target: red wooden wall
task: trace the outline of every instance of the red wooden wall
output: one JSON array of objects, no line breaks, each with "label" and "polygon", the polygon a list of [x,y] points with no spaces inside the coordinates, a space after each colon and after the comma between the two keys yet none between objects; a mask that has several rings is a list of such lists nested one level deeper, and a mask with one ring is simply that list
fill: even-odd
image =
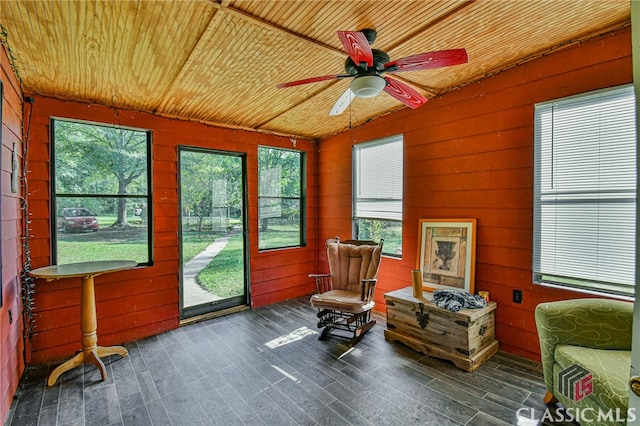
[{"label": "red wooden wall", "polygon": [[[532,250],[533,124],[535,103],[597,89],[632,82],[631,37],[628,29],[564,49],[455,90],[415,110],[405,109],[320,142],[318,158],[318,194],[319,238],[351,237],[351,152],[353,144],[402,133],[405,145],[403,244],[403,259],[383,258],[376,294],[377,309],[384,310],[384,292],[411,285],[410,270],[416,268],[418,222],[420,218],[477,218],[476,290],[487,290],[498,305],[496,317],[497,337],[503,350],[533,358],[539,358],[539,348],[533,313],[536,305],[542,301],[587,296],[580,293],[560,291],[531,284]],[[512,289],[523,290],[523,304],[512,303]]]},{"label": "red wooden wall", "polygon": [[[552,54],[453,91],[416,110],[403,110],[318,143],[299,139],[297,147],[308,154],[307,246],[303,248],[257,252],[257,146],[262,145],[292,148],[289,138],[215,127],[123,110],[35,96],[29,156],[29,177],[33,268],[50,263],[49,148],[49,118],[56,116],[149,129],[153,131],[154,266],[98,277],[96,286],[100,343],[106,345],[124,342],[165,331],[178,326],[178,240],[177,145],[186,145],[247,153],[248,169],[252,305],[260,306],[311,292],[313,287],[306,273],[316,271],[316,256],[323,257],[323,245],[316,242],[338,235],[344,238],[351,236],[351,144],[402,133],[405,141],[405,198],[403,259],[384,258],[376,298],[379,310],[384,310],[383,292],[410,285],[410,271],[416,264],[418,218],[477,218],[476,290],[487,290],[498,303],[497,336],[504,350],[533,358],[540,357],[533,316],[534,307],[542,301],[585,296],[579,293],[559,291],[531,284],[532,207],[533,105],[537,102],[631,82],[631,56],[630,31],[624,30]],[[3,49],[0,53],[0,77],[4,84],[2,131],[2,272],[3,306],[0,310],[0,419],[4,419],[24,367],[19,276],[23,261],[21,253],[19,199],[10,190],[10,153],[14,141],[22,152],[22,93]],[[38,282],[35,303],[37,332],[32,341],[33,362],[64,358],[79,349],[79,283],[76,279],[48,283]],[[524,290],[523,305],[511,303],[512,289]],[[13,312],[13,324],[8,323],[8,310]]]},{"label": "red wooden wall", "polygon": [[[22,254],[20,232],[22,226],[19,195],[11,192],[12,151],[14,142],[18,152],[22,153],[22,96],[19,83],[14,74],[3,46],[0,50],[0,80],[3,84],[2,109],[2,128],[1,165],[0,169],[1,177],[2,275],[2,308],[0,308],[0,421],[4,421],[24,368],[24,346],[22,336],[23,329],[21,316],[22,308],[20,285],[20,272],[22,268]],[[12,322],[8,321],[11,313]]]},{"label": "red wooden wall", "polygon": [[[102,346],[130,341],[176,328],[179,322],[178,180],[178,145],[208,148],[247,153],[251,295],[252,306],[259,306],[310,293],[313,284],[306,275],[315,270],[316,188],[316,142],[298,139],[296,149],[307,152],[307,247],[258,252],[257,235],[257,150],[259,145],[294,148],[289,138],[260,133],[215,127],[193,122],[176,120],[143,113],[106,107],[34,96],[35,100],[31,135],[29,184],[30,188],[29,202],[32,215],[32,255],[34,268],[50,264],[50,256],[50,117],[71,118],[152,130],[153,182],[153,226],[154,266],[100,276],[96,280],[96,291],[99,341]],[[32,340],[32,354],[34,362],[63,358],[74,353],[80,346],[79,314],[80,293],[78,278],[51,282],[38,281],[35,297],[36,333]]]}]

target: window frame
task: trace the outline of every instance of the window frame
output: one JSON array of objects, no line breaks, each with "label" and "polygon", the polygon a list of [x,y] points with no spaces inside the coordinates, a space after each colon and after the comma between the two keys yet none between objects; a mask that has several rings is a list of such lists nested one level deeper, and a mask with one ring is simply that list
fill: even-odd
[{"label": "window frame", "polygon": [[[51,116],[49,121],[50,137],[50,205],[51,259],[51,264],[58,264],[58,240],[57,217],[58,212],[57,199],[61,197],[88,198],[111,198],[115,199],[126,198],[133,199],[137,198],[146,200],[147,204],[147,254],[148,262],[144,262],[138,263],[138,266],[153,266],[154,262],[153,237],[153,195],[152,190],[153,186],[152,137],[152,130],[99,122],[55,116]],[[145,133],[146,137],[146,147],[147,153],[146,157],[147,177],[147,195],[143,195],[127,194],[123,195],[117,194],[78,194],[56,193],[56,186],[57,182],[56,175],[56,146],[55,123],[57,121],[69,122],[95,126],[117,128]]]},{"label": "window frame", "polygon": [[[532,276],[532,280],[534,284],[567,290],[627,299],[634,297],[635,278],[631,277],[630,283],[599,280],[587,277],[587,273],[575,273],[577,277],[563,276],[555,268],[547,269],[543,264],[545,242],[543,232],[542,205],[549,204],[562,207],[580,202],[570,197],[577,197],[586,200],[581,202],[607,206],[622,203],[621,197],[625,199],[624,203],[631,205],[634,212],[633,225],[637,228],[637,164],[634,170],[635,176],[634,192],[631,198],[623,194],[631,194],[628,189],[616,189],[617,198],[611,196],[611,191],[590,185],[587,190],[560,191],[555,184],[553,190],[543,188],[545,179],[551,179],[556,176],[556,171],[544,173],[544,169],[550,167],[551,163],[556,164],[555,158],[543,163],[544,137],[549,135],[542,133],[541,116],[551,104],[561,104],[560,107],[582,99],[587,103],[589,97],[595,98],[607,93],[620,92],[620,96],[627,96],[629,91],[635,97],[633,85],[626,84],[547,101],[535,104],[534,123],[533,206]],[[558,215],[562,215],[562,211],[554,208],[553,217],[557,219]],[[634,139],[636,154],[633,159],[637,158],[637,128]],[[636,122],[636,113],[634,109],[631,113],[634,127]],[[547,235],[546,238],[555,238],[559,234],[554,230],[552,235]],[[580,266],[576,264],[570,272],[579,272]],[[604,227],[606,237],[615,234]],[[602,156],[598,154],[598,166],[601,166]],[[552,134],[556,124],[551,118]],[[599,221],[597,230],[604,229]],[[598,240],[596,250],[601,246],[602,242]],[[544,200],[545,196],[553,201]],[[636,249],[635,241],[631,246]],[[598,212],[598,217],[605,213]],[[632,108],[636,107],[635,100]],[[575,219],[584,219],[582,216]],[[557,140],[552,138],[552,143]],[[620,158],[621,152],[616,158]],[[633,237],[636,233],[634,228]]]},{"label": "window frame", "polygon": [[[394,135],[352,145],[352,235],[354,239],[360,239],[360,225],[359,220],[372,220],[386,222],[396,224],[400,227],[400,236],[401,242],[399,254],[384,251],[390,247],[388,244],[383,245],[383,256],[401,260],[404,242],[403,238],[404,224],[403,222],[404,218],[404,134]],[[359,175],[360,171],[358,166],[357,151],[367,147],[373,147],[390,143],[399,143],[402,148],[402,158],[400,162],[402,177],[401,182],[402,188],[399,200],[401,210],[400,213],[401,219],[392,219],[357,215],[357,198],[358,191],[357,189],[361,179]]]},{"label": "window frame", "polygon": [[[257,196],[258,200],[257,207],[257,223],[258,251],[263,252],[267,251],[306,247],[307,243],[307,234],[306,230],[307,224],[306,216],[307,196],[307,156],[305,151],[264,145],[257,146]],[[276,198],[283,200],[299,200],[299,239],[298,244],[273,247],[261,248],[260,229],[260,200],[266,198],[271,199]],[[299,197],[295,197],[287,196],[283,197],[263,196],[260,195],[260,149],[276,150],[294,153],[299,156],[299,166],[300,174],[299,178],[300,192]]]}]

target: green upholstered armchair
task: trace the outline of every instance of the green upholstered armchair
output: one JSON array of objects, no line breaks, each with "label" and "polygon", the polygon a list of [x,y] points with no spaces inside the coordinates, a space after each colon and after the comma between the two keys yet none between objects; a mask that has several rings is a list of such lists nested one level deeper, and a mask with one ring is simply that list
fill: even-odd
[{"label": "green upholstered armchair", "polygon": [[[600,410],[604,412],[613,409],[613,421],[606,420],[592,423],[606,425],[615,424],[616,412],[626,419],[628,402],[633,314],[633,303],[615,300],[587,298],[544,303],[536,306],[535,315],[540,344],[544,378],[547,389],[544,403],[553,404],[559,401],[567,408],[578,409],[593,409],[593,416]],[[572,394],[570,387],[588,372],[592,375],[591,380],[586,379],[582,390]],[[574,371],[573,378],[569,373],[569,367],[574,367]]]}]

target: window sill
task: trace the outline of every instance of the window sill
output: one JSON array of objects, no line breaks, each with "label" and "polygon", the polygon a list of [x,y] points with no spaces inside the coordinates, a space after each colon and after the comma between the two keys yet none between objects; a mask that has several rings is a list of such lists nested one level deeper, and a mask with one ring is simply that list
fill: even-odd
[{"label": "window sill", "polygon": [[633,302],[636,297],[623,295],[604,292],[595,290],[591,290],[582,288],[578,288],[569,286],[564,286],[557,284],[543,282],[541,283],[534,283],[534,285],[562,290],[585,294],[614,299]]}]

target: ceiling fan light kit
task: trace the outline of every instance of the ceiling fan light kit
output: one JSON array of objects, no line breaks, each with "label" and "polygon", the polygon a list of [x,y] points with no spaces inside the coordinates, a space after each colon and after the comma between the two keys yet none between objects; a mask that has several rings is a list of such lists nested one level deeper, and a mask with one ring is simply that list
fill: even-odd
[{"label": "ceiling fan light kit", "polygon": [[346,74],[334,74],[303,79],[277,85],[276,88],[282,88],[335,79],[354,78],[346,92],[339,98],[331,110],[329,115],[337,115],[343,112],[351,102],[354,96],[362,98],[371,98],[379,95],[382,90],[410,108],[416,108],[424,104],[428,100],[425,96],[404,82],[388,77],[381,77],[385,73],[393,73],[437,68],[466,63],[468,62],[468,57],[465,49],[457,49],[437,51],[413,55],[392,61],[386,52],[376,49],[371,49],[371,45],[375,40],[377,34],[375,30],[365,29],[361,31],[338,31],[338,37],[349,56],[345,62],[345,68]]},{"label": "ceiling fan light kit", "polygon": [[371,98],[379,95],[386,86],[386,82],[384,78],[376,75],[372,75],[370,76],[363,76],[357,77],[350,83],[350,89],[356,97],[363,98]]}]

